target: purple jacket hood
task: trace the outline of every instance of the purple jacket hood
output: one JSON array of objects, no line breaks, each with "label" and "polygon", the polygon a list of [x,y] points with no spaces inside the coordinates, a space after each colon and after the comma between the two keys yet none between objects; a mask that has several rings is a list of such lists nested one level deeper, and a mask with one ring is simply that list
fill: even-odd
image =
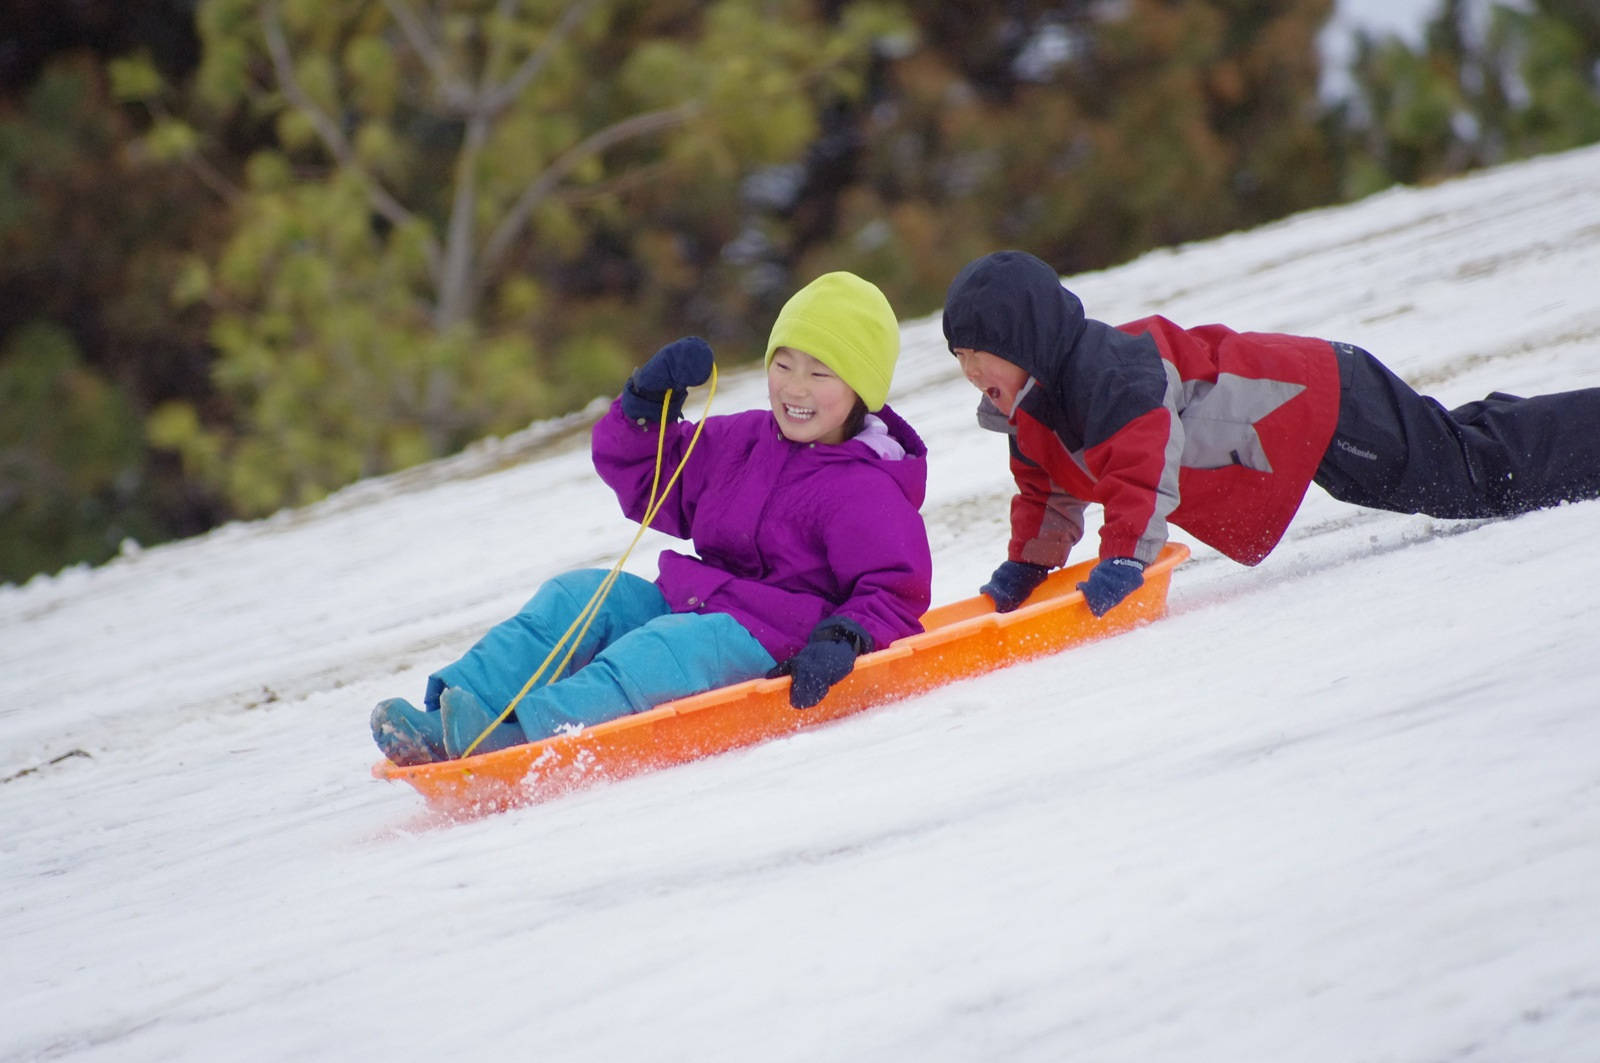
[{"label": "purple jacket hood", "polygon": [[[918,630],[931,595],[931,554],[920,510],[926,490],[926,447],[910,425],[886,405],[877,413],[906,454],[886,460],[858,439],[835,445],[792,443],[782,436],[770,411],[756,410],[707,418],[699,442],[651,527],[692,541],[697,557],[671,550],[660,554],[657,584],[675,612],[724,612],[736,618],[780,662],[798,651],[817,622],[838,614],[861,624],[878,648]],[[592,431],[593,457],[598,474],[617,494],[625,514],[635,521],[643,519],[654,474],[657,427],[628,421],[617,401]],[[695,428],[685,420],[667,428],[662,481],[678,466]]]}]

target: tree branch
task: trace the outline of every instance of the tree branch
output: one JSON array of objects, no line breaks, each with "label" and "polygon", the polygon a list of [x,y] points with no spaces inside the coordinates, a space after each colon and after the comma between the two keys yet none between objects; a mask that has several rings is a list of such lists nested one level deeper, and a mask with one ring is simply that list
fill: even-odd
[{"label": "tree branch", "polygon": [[486,243],[480,262],[479,277],[486,277],[496,269],[527,222],[532,212],[559,184],[578,165],[618,144],[685,124],[701,112],[702,106],[699,100],[690,100],[671,108],[635,115],[596,132],[555,159],[524,189]]},{"label": "tree branch", "polygon": [[462,112],[471,110],[475,101],[475,93],[464,80],[454,75],[444,54],[413,11],[400,0],[385,0],[385,5],[399,26],[404,36],[435,80],[441,98],[447,107]]},{"label": "tree branch", "polygon": [[[207,188],[226,204],[236,204],[241,194],[240,189],[233,183],[198,150],[186,155],[183,162]],[[176,121],[169,108],[158,99],[147,104],[150,113],[161,120]]]},{"label": "tree branch", "polygon": [[461,150],[455,166],[455,188],[437,286],[438,300],[435,309],[435,327],[442,333],[469,316],[475,299],[476,273],[473,260],[475,219],[478,197],[476,174],[478,163],[489,137],[490,118],[480,115],[468,120]]},{"label": "tree branch", "polygon": [[479,103],[493,113],[509,107],[543,69],[553,53],[565,40],[585,15],[598,4],[601,0],[575,0],[545,36],[536,50],[530,54],[502,86],[492,91],[486,89]]},{"label": "tree branch", "polygon": [[579,188],[564,189],[556,197],[562,202],[570,204],[580,204],[592,202],[608,196],[621,195],[652,181],[665,172],[667,168],[664,162],[659,161],[640,165],[623,174]]},{"label": "tree branch", "polygon": [[510,21],[519,0],[497,0],[494,14],[488,25],[488,47],[480,74],[475,103],[479,113],[487,115],[494,113],[494,108],[483,105],[489,96],[494,73],[505,63],[509,47],[509,34],[493,32],[496,20],[502,23]]},{"label": "tree branch", "polygon": [[[375,211],[396,226],[409,222],[414,216],[380,184],[358,161],[353,148],[337,123],[310,98],[295,76],[293,61],[279,15],[278,0],[271,0],[261,8],[261,23],[279,86],[290,103],[307,115],[321,140],[339,166],[355,175],[365,189]],[[430,268],[436,278],[441,265],[437,242],[430,238],[426,247]]]}]

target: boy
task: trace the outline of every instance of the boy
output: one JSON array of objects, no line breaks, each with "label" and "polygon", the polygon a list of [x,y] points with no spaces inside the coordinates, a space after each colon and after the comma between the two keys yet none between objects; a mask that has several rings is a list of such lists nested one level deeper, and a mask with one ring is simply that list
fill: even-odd
[{"label": "boy", "polygon": [[1415,392],[1368,353],[1351,345],[1307,337],[1237,332],[1217,324],[1186,330],[1157,315],[1114,328],[1085,316],[1082,304],[1046,263],[1021,251],[1001,251],[968,263],[950,285],[943,320],[945,337],[964,374],[981,392],[979,423],[1011,435],[1011,468],[1019,490],[1012,503],[1009,555],[982,589],[1002,612],[1017,608],[1082,536],[1084,504],[1097,501],[1105,509],[1099,561],[1081,588],[1094,615],[1102,616],[1143,584],[1143,567],[1156,557],[1173,523],[1241,564],[1256,565],[1277,545],[1312,481],[1340,500],[1374,508],[1452,518],[1502,516],[1600,495],[1600,387],[1526,399],[1498,393],[1453,410]]}]

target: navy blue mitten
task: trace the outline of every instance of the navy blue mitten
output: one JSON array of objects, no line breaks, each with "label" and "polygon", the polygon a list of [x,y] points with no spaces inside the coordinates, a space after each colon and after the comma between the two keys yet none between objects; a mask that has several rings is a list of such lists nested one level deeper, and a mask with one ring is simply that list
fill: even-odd
[{"label": "navy blue mitten", "polygon": [[767,679],[787,675],[792,677],[789,698],[791,706],[796,709],[810,708],[820,702],[831,688],[850,673],[859,654],[872,651],[873,643],[871,636],[858,623],[843,617],[832,617],[822,621],[813,629],[805,646],[797,653],[768,672]]},{"label": "navy blue mitten", "polygon": [[1077,584],[1077,589],[1082,592],[1091,611],[1097,617],[1101,617],[1143,585],[1144,563],[1129,557],[1115,557],[1101,560],[1091,571],[1087,580]]},{"label": "navy blue mitten", "polygon": [[996,569],[988,582],[980,588],[980,592],[989,596],[995,603],[996,611],[1006,613],[1017,609],[1027,598],[1048,576],[1049,568],[1041,565],[1007,560]]},{"label": "navy blue mitten", "polygon": [[679,419],[687,389],[704,383],[710,378],[714,357],[711,347],[700,337],[684,337],[664,346],[632,374],[621,396],[623,412],[630,420],[655,422],[660,418],[663,398],[671,391],[668,421],[673,422]]}]

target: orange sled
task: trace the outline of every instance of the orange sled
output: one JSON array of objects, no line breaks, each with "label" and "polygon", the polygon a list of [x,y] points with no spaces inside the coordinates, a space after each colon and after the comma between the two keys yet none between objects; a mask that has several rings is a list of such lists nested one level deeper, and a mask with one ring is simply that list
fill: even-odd
[{"label": "orange sled", "polygon": [[833,688],[818,706],[798,712],[788,704],[789,678],[756,679],[686,697],[583,730],[464,759],[407,767],[382,761],[372,768],[374,777],[409,782],[435,811],[454,816],[471,816],[550,799],[584,787],[690,761],[768,740],[953,682],[1124,631],[1164,615],[1171,571],[1190,554],[1186,545],[1169,543],[1145,573],[1145,584],[1103,619],[1094,618],[1075,584],[1086,578],[1093,560],[1056,572],[1016,611],[999,615],[984,595],[933,608],[921,619],[926,630],[859,658],[852,673]]}]

